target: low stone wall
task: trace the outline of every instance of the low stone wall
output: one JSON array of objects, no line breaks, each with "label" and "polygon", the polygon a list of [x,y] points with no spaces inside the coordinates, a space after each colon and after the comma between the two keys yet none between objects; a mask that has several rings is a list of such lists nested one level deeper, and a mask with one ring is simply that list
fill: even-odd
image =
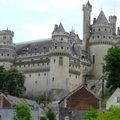
[{"label": "low stone wall", "polygon": [[86,112],[88,111],[84,110],[73,109],[63,108],[59,108],[59,120],[86,120]]},{"label": "low stone wall", "polygon": [[[2,120],[13,120],[13,119],[15,112],[11,109],[0,109],[0,115],[2,116]],[[41,111],[31,111],[32,116],[32,120],[40,120],[40,117]]]}]

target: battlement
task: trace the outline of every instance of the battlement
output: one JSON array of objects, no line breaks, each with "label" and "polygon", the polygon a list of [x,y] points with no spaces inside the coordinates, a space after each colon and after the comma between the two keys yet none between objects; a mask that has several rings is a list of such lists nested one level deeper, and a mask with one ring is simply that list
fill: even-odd
[{"label": "battlement", "polygon": [[2,30],[0,31],[0,35],[11,35],[13,37],[14,36],[14,32],[10,30],[6,29],[8,30]]}]

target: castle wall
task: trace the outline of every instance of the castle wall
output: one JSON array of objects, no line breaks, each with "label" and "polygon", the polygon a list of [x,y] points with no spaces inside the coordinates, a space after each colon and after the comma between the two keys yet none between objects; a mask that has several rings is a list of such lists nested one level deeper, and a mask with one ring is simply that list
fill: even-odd
[{"label": "castle wall", "polygon": [[52,56],[50,62],[50,80],[52,83],[52,88],[57,89],[66,89],[68,87],[67,83],[68,85],[69,75],[69,57],[65,56]]},{"label": "castle wall", "polygon": [[34,95],[38,95],[42,92],[44,92],[50,89],[49,86],[50,88],[49,84],[50,86],[49,80],[50,76],[49,72],[38,72],[34,73],[30,72],[32,73],[27,73],[25,74],[26,78],[25,82],[26,92],[27,95],[32,95],[30,94]]}]

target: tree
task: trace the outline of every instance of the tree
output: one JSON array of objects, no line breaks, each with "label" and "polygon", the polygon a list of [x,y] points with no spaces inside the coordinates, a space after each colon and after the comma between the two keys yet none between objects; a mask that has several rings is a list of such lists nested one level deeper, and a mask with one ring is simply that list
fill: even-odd
[{"label": "tree", "polygon": [[12,68],[8,70],[7,70],[2,66],[0,66],[0,88],[4,93],[6,89],[11,95],[13,95],[18,96],[24,92],[26,90],[24,85],[25,79],[25,75],[21,72],[18,70],[14,68]]},{"label": "tree", "polygon": [[117,89],[115,88],[120,87],[120,48],[116,47],[111,47],[113,48],[108,49],[107,55],[104,57],[104,61],[103,68],[105,73],[107,74],[107,79],[106,77],[107,83],[107,87],[108,87],[112,90]]},{"label": "tree", "polygon": [[14,120],[32,120],[31,112],[29,106],[26,104],[16,104],[14,108],[14,109],[16,113],[14,117]]}]

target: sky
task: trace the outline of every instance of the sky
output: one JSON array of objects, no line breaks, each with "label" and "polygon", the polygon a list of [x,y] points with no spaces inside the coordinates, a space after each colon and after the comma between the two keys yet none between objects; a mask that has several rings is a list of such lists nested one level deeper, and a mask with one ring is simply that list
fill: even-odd
[{"label": "sky", "polygon": [[[54,28],[54,24],[59,24],[61,21],[66,31],[69,32],[73,29],[75,33],[79,35],[80,39],[82,39],[83,27],[83,18],[82,5],[87,3],[88,0],[0,0],[0,30],[4,30],[8,28],[10,30],[14,31],[14,43],[18,43],[23,42],[42,39],[51,38],[51,34]],[[91,24],[95,16],[97,18],[101,10],[103,10],[107,18],[111,15],[116,15],[117,17],[117,25],[120,26],[120,0],[89,0],[92,6],[91,20]]]}]

